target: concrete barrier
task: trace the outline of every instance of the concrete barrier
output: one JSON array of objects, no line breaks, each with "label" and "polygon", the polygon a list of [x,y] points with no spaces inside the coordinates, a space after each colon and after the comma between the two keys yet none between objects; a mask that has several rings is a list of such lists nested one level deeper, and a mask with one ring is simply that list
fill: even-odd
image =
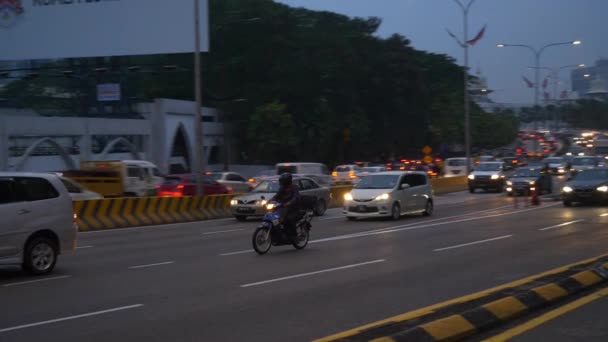
[{"label": "concrete barrier", "polygon": [[[96,200],[74,201],[74,209],[77,216],[77,222],[81,231],[89,231],[175,223],[188,222],[231,217],[230,200],[238,195],[213,195],[215,196],[192,197],[152,197],[130,198],[117,198]],[[467,186],[466,177],[438,178],[431,181],[436,194],[442,194],[466,190]],[[342,207],[344,195],[352,190],[352,186],[337,186],[331,188],[331,200],[329,204],[330,208]]]},{"label": "concrete barrier", "polygon": [[74,201],[74,209],[77,216],[77,222],[81,231],[88,231],[174,223],[196,221],[228,217],[230,216],[230,201],[235,195],[218,195],[216,196],[192,197],[156,197],[120,198],[80,201]]}]

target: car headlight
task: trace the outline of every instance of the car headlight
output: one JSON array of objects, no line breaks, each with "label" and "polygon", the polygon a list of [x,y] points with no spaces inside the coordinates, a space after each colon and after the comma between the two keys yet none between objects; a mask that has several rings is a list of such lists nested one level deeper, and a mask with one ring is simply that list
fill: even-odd
[{"label": "car headlight", "polygon": [[604,192],[608,192],[608,186],[604,185],[605,186],[601,186],[596,189],[599,191]]},{"label": "car headlight", "polygon": [[562,189],[563,192],[568,193],[572,192],[574,190],[569,186],[564,186]]},{"label": "car headlight", "polygon": [[261,200],[257,202],[259,203],[258,204],[262,206],[264,206],[269,202],[266,200]]},{"label": "car headlight", "polygon": [[352,201],[353,199],[353,197],[351,193],[348,193],[344,194],[344,199],[347,201]]},{"label": "car headlight", "polygon": [[271,210],[275,208],[275,204],[273,203],[269,203],[266,205],[266,209],[269,210]]},{"label": "car headlight", "polygon": [[496,175],[492,175],[491,178],[493,180],[499,179],[501,177],[499,175],[495,174]]},{"label": "car headlight", "polygon": [[230,201],[230,205],[234,206],[238,204],[238,201],[234,199],[233,199]]},{"label": "car headlight", "polygon": [[468,179],[473,180],[475,179],[475,175],[471,175],[473,174],[469,175],[468,174]]},{"label": "car headlight", "polygon": [[507,181],[506,183],[508,186],[512,186],[513,185],[512,181]]},{"label": "car headlight", "polygon": [[383,193],[385,194],[382,194],[376,197],[375,200],[388,200],[390,196],[388,193]]},{"label": "car headlight", "polygon": [[531,185],[535,185],[536,183],[536,181],[529,181],[530,186]]}]

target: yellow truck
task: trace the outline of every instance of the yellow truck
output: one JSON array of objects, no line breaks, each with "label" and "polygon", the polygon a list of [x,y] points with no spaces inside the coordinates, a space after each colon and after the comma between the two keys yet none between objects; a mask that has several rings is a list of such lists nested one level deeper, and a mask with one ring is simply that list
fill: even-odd
[{"label": "yellow truck", "polygon": [[156,186],[162,184],[163,178],[160,174],[156,165],[146,161],[134,160],[106,160],[104,161],[82,161],[80,170],[71,170],[63,172],[63,176],[72,179],[93,191],[101,194],[105,197],[113,197],[134,196],[138,197],[149,196],[154,196],[156,192]]}]

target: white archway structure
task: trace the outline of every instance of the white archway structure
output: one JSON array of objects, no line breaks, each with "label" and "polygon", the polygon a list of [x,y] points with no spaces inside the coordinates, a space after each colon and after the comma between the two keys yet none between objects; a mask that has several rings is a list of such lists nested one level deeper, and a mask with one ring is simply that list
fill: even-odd
[{"label": "white archway structure", "polygon": [[45,137],[35,141],[30,145],[19,160],[15,167],[16,171],[22,171],[24,166],[26,162],[31,156],[35,149],[42,144],[47,143],[53,147],[59,154],[64,163],[68,169],[76,169],[76,166],[73,160],[63,147],[55,141],[49,137]]},{"label": "white archway structure", "polygon": [[114,147],[120,144],[122,144],[126,146],[135,160],[141,160],[142,158],[135,145],[134,145],[124,137],[119,137],[115,139],[114,139],[109,143],[106,146],[102,152],[100,156],[100,160],[102,160],[106,159],[108,154],[111,152]]}]

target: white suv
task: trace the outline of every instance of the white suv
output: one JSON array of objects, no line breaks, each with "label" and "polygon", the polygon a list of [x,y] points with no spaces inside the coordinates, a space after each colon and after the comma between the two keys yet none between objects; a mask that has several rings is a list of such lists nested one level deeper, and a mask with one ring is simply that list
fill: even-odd
[{"label": "white suv", "polygon": [[22,173],[0,173],[0,238],[0,265],[21,264],[24,270],[36,275],[49,274],[54,268],[59,254],[74,251],[76,247],[77,229],[71,198],[66,188],[56,175],[48,174]]}]

